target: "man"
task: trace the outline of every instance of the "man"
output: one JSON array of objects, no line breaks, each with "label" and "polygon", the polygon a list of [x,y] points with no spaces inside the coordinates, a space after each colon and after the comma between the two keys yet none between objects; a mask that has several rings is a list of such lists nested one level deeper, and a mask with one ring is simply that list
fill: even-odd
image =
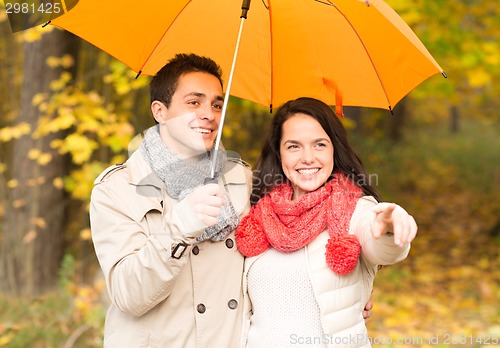
[{"label": "man", "polygon": [[232,348],[238,346],[242,321],[242,290],[243,258],[236,248],[233,232],[241,217],[249,211],[249,198],[251,190],[251,170],[240,161],[229,158],[224,151],[219,151],[216,170],[218,183],[204,184],[204,179],[211,175],[211,162],[207,153],[212,151],[222,110],[222,84],[220,67],[210,59],[193,55],[180,54],[163,67],[151,81],[151,109],[157,125],[147,131],[140,147],[125,164],[110,167],[97,178],[92,192],[90,213],[92,234],[97,256],[105,277],[111,303],[106,317],[104,347],[223,347]]},{"label": "man", "polygon": [[[243,258],[236,248],[232,231],[239,221],[239,217],[248,212],[251,180],[251,171],[240,162],[220,156],[218,183],[203,185],[203,177],[210,175],[210,160],[205,154],[212,149],[220,119],[223,100],[220,68],[209,59],[192,55],[178,55],[158,73],[151,82],[151,110],[158,125],[148,130],[141,146],[126,163],[106,170],[97,180],[91,199],[91,227],[96,253],[103,271],[111,301],[105,324],[105,347],[234,347],[238,345],[241,320],[241,279],[243,268]],[[221,223],[219,216],[226,216],[226,222]]]}]

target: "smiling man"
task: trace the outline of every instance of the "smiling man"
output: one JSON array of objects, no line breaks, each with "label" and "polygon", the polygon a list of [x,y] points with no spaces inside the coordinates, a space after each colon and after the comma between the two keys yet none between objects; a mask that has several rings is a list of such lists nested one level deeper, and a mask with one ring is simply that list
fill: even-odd
[{"label": "smiling man", "polygon": [[126,163],[108,168],[96,180],[91,199],[91,226],[94,245],[106,282],[111,301],[106,317],[104,339],[104,347],[236,347],[240,336],[241,316],[243,258],[236,248],[233,232],[243,215],[248,212],[251,172],[241,161],[229,158],[223,150],[219,151],[216,170],[218,183],[203,184],[211,172],[211,156],[223,105],[221,72],[217,64],[210,59],[193,55],[180,54],[164,66],[151,81],[151,110],[157,125],[147,130],[139,149],[132,154]]}]

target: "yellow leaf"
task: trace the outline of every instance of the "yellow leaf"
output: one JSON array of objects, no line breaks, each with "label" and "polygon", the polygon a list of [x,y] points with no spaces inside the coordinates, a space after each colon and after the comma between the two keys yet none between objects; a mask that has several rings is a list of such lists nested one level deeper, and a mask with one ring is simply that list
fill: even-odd
[{"label": "yellow leaf", "polygon": [[94,149],[99,148],[96,142],[84,136],[77,134],[70,134],[66,139],[64,145],[60,150],[64,153],[70,152],[73,157],[73,161],[77,164],[81,164],[89,159]]},{"label": "yellow leaf", "polygon": [[64,68],[68,68],[73,66],[74,62],[73,56],[65,54],[61,59],[61,64]]},{"label": "yellow leaf", "polygon": [[36,231],[32,230],[30,230],[23,238],[23,243],[27,244],[34,240],[37,236],[37,235]]},{"label": "yellow leaf", "polygon": [[39,149],[30,149],[28,153],[28,158],[34,160],[38,157],[40,156],[41,152]]},{"label": "yellow leaf", "polygon": [[54,149],[60,148],[64,143],[62,139],[56,139],[50,142],[50,147]]},{"label": "yellow leaf", "polygon": [[491,77],[484,69],[480,68],[478,68],[467,71],[467,76],[469,83],[471,87],[481,87],[486,85],[490,83],[491,81]]},{"label": "yellow leaf", "polygon": [[26,42],[31,43],[29,42],[34,42],[40,39],[41,39],[42,33],[37,27],[36,27],[24,31],[20,38]]},{"label": "yellow leaf", "polygon": [[7,142],[13,139],[17,139],[24,135],[25,135],[29,133],[31,128],[29,124],[25,123],[19,123],[18,125],[10,127],[5,127],[0,129],[0,141]]},{"label": "yellow leaf", "polygon": [[81,230],[80,235],[80,239],[83,240],[91,240],[91,230],[88,228]]},{"label": "yellow leaf", "polygon": [[52,158],[52,155],[48,153],[44,153],[38,158],[37,163],[42,166],[46,165],[51,162]]},{"label": "yellow leaf", "polygon": [[14,188],[18,186],[18,180],[16,179],[12,179],[7,182],[7,187],[10,188]]},{"label": "yellow leaf", "polygon": [[64,182],[62,178],[60,177],[58,177],[53,180],[53,186],[58,189],[63,189],[64,187]]},{"label": "yellow leaf", "polygon": [[0,11],[0,23],[6,21],[8,18],[6,11]]},{"label": "yellow leaf", "polygon": [[17,209],[18,208],[19,208],[25,205],[26,203],[27,202],[23,199],[17,199],[12,202],[12,206]]},{"label": "yellow leaf", "polygon": [[46,221],[42,218],[38,217],[40,218],[35,218],[31,219],[31,224],[39,228],[44,229],[47,227]]},{"label": "yellow leaf", "polygon": [[47,58],[46,63],[49,67],[54,68],[58,67],[60,63],[60,58],[53,56],[51,56]]},{"label": "yellow leaf", "polygon": [[46,180],[44,177],[37,177],[39,178],[34,178],[30,179],[27,181],[27,185],[28,187],[32,187],[44,184]]},{"label": "yellow leaf", "polygon": [[36,106],[38,105],[47,98],[47,95],[44,93],[38,93],[33,97],[32,101],[32,105]]},{"label": "yellow leaf", "polygon": [[15,336],[14,333],[8,333],[8,334],[0,336],[0,347],[3,347],[8,345],[12,340]]}]

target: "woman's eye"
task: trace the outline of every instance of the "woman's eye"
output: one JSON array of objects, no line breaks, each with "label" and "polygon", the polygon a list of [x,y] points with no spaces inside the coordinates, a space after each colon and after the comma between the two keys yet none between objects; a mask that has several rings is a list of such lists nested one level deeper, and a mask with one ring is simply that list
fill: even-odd
[{"label": "woman's eye", "polygon": [[323,143],[319,143],[315,145],[318,147],[324,147],[327,145]]},{"label": "woman's eye", "polygon": [[286,148],[289,149],[296,149],[299,147],[296,145],[290,145]]}]

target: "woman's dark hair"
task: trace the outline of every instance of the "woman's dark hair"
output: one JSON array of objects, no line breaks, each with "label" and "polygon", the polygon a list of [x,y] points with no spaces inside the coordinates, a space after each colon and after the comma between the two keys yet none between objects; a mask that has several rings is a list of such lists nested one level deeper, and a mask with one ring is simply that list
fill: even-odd
[{"label": "woman's dark hair", "polygon": [[253,205],[276,186],[287,181],[281,165],[280,150],[280,143],[282,136],[283,123],[298,113],[308,115],[317,120],[331,140],[334,148],[334,167],[333,172],[342,172],[363,190],[364,195],[371,195],[379,201],[380,199],[375,189],[371,184],[361,160],[352,148],[348,140],[346,130],[329,105],[319,100],[313,98],[303,97],[287,102],[279,107],[272,121],[267,138],[263,146],[261,154],[254,171],[251,201]]},{"label": "woman's dark hair", "polygon": [[164,66],[158,72],[153,78],[150,83],[150,95],[151,103],[156,100],[161,101],[168,109],[170,106],[172,97],[178,85],[179,78],[184,74],[192,72],[203,72],[215,76],[223,87],[222,76],[222,71],[220,67],[216,62],[209,58],[200,56],[193,54],[178,54]]}]

